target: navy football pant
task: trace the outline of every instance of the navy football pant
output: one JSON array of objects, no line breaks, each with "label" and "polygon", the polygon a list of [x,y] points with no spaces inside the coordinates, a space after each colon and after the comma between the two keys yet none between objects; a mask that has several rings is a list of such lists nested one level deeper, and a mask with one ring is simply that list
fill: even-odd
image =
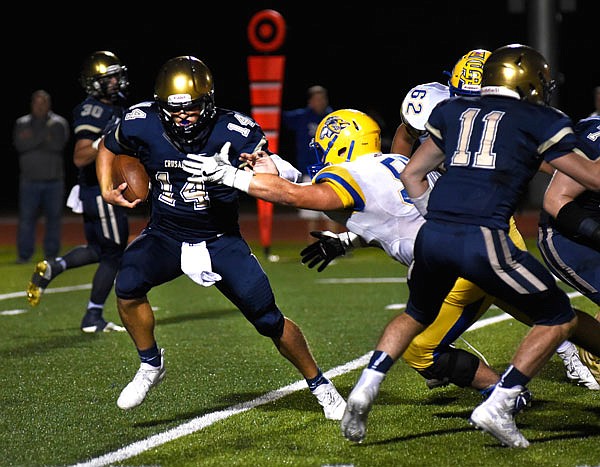
[{"label": "navy football pant", "polygon": [[547,266],[555,275],[598,305],[600,305],[600,253],[592,248],[575,242],[563,236],[550,226],[539,226],[538,231],[538,247]]},{"label": "navy football pant", "polygon": [[553,276],[533,255],[516,247],[506,232],[473,225],[440,222],[428,220],[421,228],[416,239],[414,251],[414,261],[409,270],[408,282],[410,294],[406,312],[420,323],[428,325],[434,321],[438,314],[444,299],[459,277],[469,280],[482,288],[485,292],[522,311],[537,325],[555,325],[570,321],[575,316],[568,297],[557,285]]},{"label": "navy football pant", "polygon": [[82,191],[82,196],[84,224],[84,231],[87,242],[86,246],[78,247],[63,256],[68,269],[81,266],[95,262],[99,264],[93,279],[90,301],[97,304],[104,304],[114,284],[122,255],[127,245],[129,234],[129,226],[125,208],[114,206],[104,202],[97,190],[87,189]]},{"label": "navy football pant", "polygon": [[[268,279],[260,264],[243,238],[238,235],[224,235],[206,243],[211,259],[213,272],[217,273],[223,278],[214,284],[221,293],[233,303],[256,328],[263,335],[279,338],[283,330],[284,317],[276,305],[274,295]],[[172,280],[182,275],[181,264],[181,242],[174,239],[155,229],[148,228],[128,246],[122,258],[121,267],[116,280],[115,291],[118,298],[125,299],[143,298],[152,288]]]}]

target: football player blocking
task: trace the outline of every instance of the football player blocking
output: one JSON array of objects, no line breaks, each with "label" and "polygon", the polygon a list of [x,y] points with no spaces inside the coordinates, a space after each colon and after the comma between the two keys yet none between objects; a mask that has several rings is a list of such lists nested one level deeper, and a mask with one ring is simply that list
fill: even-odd
[{"label": "football player blocking", "polygon": [[[416,151],[401,177],[409,194],[427,220],[419,232],[410,282],[410,294],[405,314],[392,321],[385,330],[375,356],[381,365],[391,365],[391,358],[406,345],[406,339],[417,334],[430,323],[438,304],[455,281],[457,273],[474,280],[502,300],[526,312],[534,325],[517,350],[511,364],[488,399],[473,411],[470,422],[511,447],[527,447],[529,443],[516,427],[513,409],[520,390],[535,376],[561,343],[572,335],[578,320],[565,293],[558,287],[553,276],[531,254],[517,249],[506,235],[508,221],[528,183],[539,167],[542,158],[592,190],[600,190],[600,165],[576,154],[577,139],[571,129],[572,123],[565,115],[548,106],[553,83],[550,78],[549,66],[540,53],[529,47],[516,44],[503,47],[493,52],[483,66],[482,98],[468,99],[458,98],[444,101],[434,109],[425,126],[431,135]],[[370,381],[359,382],[349,397],[350,422],[357,436],[363,436],[368,412],[378,391],[380,381],[372,376]],[[447,172],[431,190],[424,182],[423,175],[443,162]],[[447,245],[450,238],[460,238],[464,244]],[[432,290],[426,286],[426,280],[438,286]],[[467,126],[463,132],[452,131]],[[455,222],[460,215],[463,223]]]},{"label": "football player blocking", "polygon": [[[110,204],[127,208],[135,207],[142,200],[128,201],[124,196],[124,185],[115,186],[112,176],[112,165],[116,154],[127,154],[141,159],[151,182],[151,212],[147,227],[129,246],[124,253],[115,285],[119,315],[135,345],[140,361],[139,369],[130,383],[125,386],[118,398],[117,405],[124,410],[133,409],[142,403],[150,390],[165,378],[165,349],[159,346],[154,336],[155,320],[148,298],[149,290],[185,274],[201,287],[215,286],[244,316],[260,335],[270,338],[278,352],[298,369],[328,419],[340,420],[346,405],[334,386],[321,372],[298,325],[284,315],[277,305],[269,280],[257,259],[241,235],[238,220],[238,191],[207,182],[190,182],[181,165],[189,152],[215,154],[228,142],[233,163],[239,164],[238,155],[243,152],[253,152],[266,138],[261,128],[250,116],[215,106],[212,72],[202,61],[193,56],[180,56],[169,60],[161,67],[155,81],[153,101],[139,103],[129,108],[119,123],[108,132],[100,146],[97,168],[103,199]],[[279,167],[295,180],[300,173],[278,157]],[[129,152],[132,147],[141,148],[138,153]],[[199,296],[198,307],[203,302]]]},{"label": "football player blocking", "polygon": [[[392,143],[391,152],[408,155],[412,154],[415,143],[424,141],[428,135],[424,125],[436,104],[449,97],[458,96],[478,96],[480,93],[483,65],[491,53],[483,49],[475,49],[468,52],[458,60],[451,72],[444,72],[449,78],[447,85],[437,82],[432,82],[418,85],[408,91],[401,105],[401,123],[396,130]],[[600,390],[600,385],[587,366],[582,364],[578,350],[573,343],[566,341],[557,350],[557,354],[563,362],[568,380],[593,390]],[[473,284],[461,279],[442,307],[442,314],[450,315],[454,303],[459,309],[453,316],[460,316],[461,309],[474,304],[485,294]],[[476,361],[465,352],[456,354],[450,361],[444,362],[448,355],[438,357],[435,368],[437,374],[429,371],[428,387],[443,386],[449,382],[458,383],[448,378],[448,374],[444,374],[443,367],[451,374],[453,370],[448,370],[447,366],[454,365],[458,368],[472,365]],[[515,244],[522,249],[526,248],[513,218],[511,218],[509,235]],[[485,391],[484,380],[478,377],[471,385],[475,388]],[[433,340],[432,352],[438,348],[440,340]],[[502,303],[494,303],[506,312],[511,313]],[[450,328],[443,329],[438,335],[445,336]],[[416,337],[415,340],[424,340],[427,333]],[[478,309],[483,310],[488,309],[489,304],[484,304]],[[410,348],[405,354],[404,358],[411,352]],[[418,367],[424,370],[424,365]]]},{"label": "football player blocking", "polygon": [[[396,156],[395,162],[387,155],[382,161],[388,168],[388,175],[382,174],[376,177],[377,181],[373,187],[366,185],[365,174],[373,174],[375,169],[367,164],[367,155],[352,162],[353,157],[361,156],[362,149],[369,148],[372,156],[382,157],[375,137],[369,138],[369,129],[373,128],[363,114],[349,110],[331,113],[318,128],[315,146],[320,146],[327,156],[326,161],[334,164],[323,169],[313,180],[313,185],[300,187],[272,175],[242,172],[229,165],[222,153],[215,158],[189,154],[183,166],[193,175],[190,179],[199,181],[203,178],[236,187],[253,195],[275,202],[297,207],[326,210],[342,210],[349,207],[362,216],[373,215],[374,206],[382,200],[393,199],[390,193],[401,193],[403,186],[384,193],[380,191],[382,180],[389,179],[389,170],[393,168],[397,175],[401,174],[402,156]],[[350,248],[363,244],[364,240],[354,234],[337,235],[332,233],[320,233],[320,242],[306,249],[304,257],[311,267],[322,261],[321,270],[333,258]],[[342,426],[345,436],[358,442],[364,438],[366,426],[366,417],[377,391],[365,396],[368,408],[358,407],[354,410],[347,410]],[[600,351],[599,344],[600,326],[586,313],[578,313],[585,324],[577,327],[575,336],[596,353]],[[378,238],[368,237],[381,223],[381,213],[377,222],[373,222],[366,236],[369,243],[380,246],[393,255],[398,242],[396,236],[387,244],[383,239],[390,240],[389,231],[401,231],[397,228],[385,228]],[[455,383],[473,371],[469,357],[465,361],[462,356],[457,361]],[[349,129],[359,128],[365,133],[363,138],[356,136],[352,144],[345,145],[341,142]],[[356,231],[359,218],[347,211],[344,215],[346,225]],[[521,403],[524,389],[520,387],[518,393],[511,394],[513,411]],[[379,379],[378,386],[385,373],[371,369],[366,370],[367,380]],[[258,171],[262,162],[269,159],[254,155],[254,171]],[[512,441],[500,436],[491,427],[486,427],[505,444],[513,445]],[[330,178],[339,193],[327,188],[327,183],[318,183]],[[588,325],[595,330],[593,338],[587,332]],[[319,135],[328,135],[327,139],[320,145]],[[366,186],[378,195],[370,198]],[[493,374],[493,383],[498,382],[498,375]],[[390,217],[384,209],[383,219]],[[454,357],[445,363],[450,367]],[[397,352],[395,360],[403,353]],[[347,148],[353,148],[354,153],[349,152]],[[359,165],[361,170],[352,168]],[[446,331],[455,323],[450,323]],[[379,364],[375,358],[374,366]],[[492,394],[493,385],[488,392]],[[414,240],[410,240],[410,249]],[[481,297],[486,295],[479,291]],[[347,150],[337,152],[341,148]],[[333,172],[334,176],[326,173]]]}]

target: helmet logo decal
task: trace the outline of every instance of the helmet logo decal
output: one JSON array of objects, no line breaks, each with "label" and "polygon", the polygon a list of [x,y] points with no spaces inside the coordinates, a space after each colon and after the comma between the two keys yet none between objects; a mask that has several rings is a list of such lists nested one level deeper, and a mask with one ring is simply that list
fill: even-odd
[{"label": "helmet logo decal", "polygon": [[467,57],[458,80],[462,83],[461,89],[479,91],[482,79],[483,71],[483,67],[485,59],[484,53],[480,51],[472,51]]},{"label": "helmet logo decal", "polygon": [[338,116],[332,116],[327,119],[320,133],[319,138],[323,139],[326,138],[332,138],[334,134],[338,135],[347,127],[351,124]]}]

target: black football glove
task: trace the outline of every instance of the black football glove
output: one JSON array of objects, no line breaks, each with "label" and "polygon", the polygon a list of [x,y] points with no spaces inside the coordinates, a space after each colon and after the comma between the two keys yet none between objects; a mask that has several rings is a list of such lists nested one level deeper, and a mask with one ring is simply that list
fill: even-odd
[{"label": "black football glove", "polygon": [[345,232],[338,234],[328,231],[311,231],[310,234],[319,240],[303,249],[300,253],[302,257],[302,263],[307,265],[310,269],[318,265],[317,271],[322,272],[334,258],[345,255],[346,251],[360,245],[360,240],[358,236],[350,232]]}]

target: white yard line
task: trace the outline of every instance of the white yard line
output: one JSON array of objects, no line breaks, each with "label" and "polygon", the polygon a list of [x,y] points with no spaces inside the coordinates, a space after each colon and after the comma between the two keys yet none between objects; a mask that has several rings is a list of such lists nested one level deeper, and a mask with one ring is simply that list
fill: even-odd
[{"label": "white yard line", "polygon": [[[78,467],[104,466],[127,459],[168,442],[201,430],[217,422],[259,406],[270,403],[299,390],[303,390],[307,388],[305,380],[301,380],[265,394],[253,400],[235,405],[229,408],[197,417],[185,423],[174,428],[129,445],[115,451],[74,465]],[[329,379],[362,367],[368,363],[371,353],[368,353],[357,359],[328,371],[324,374]]]}]

